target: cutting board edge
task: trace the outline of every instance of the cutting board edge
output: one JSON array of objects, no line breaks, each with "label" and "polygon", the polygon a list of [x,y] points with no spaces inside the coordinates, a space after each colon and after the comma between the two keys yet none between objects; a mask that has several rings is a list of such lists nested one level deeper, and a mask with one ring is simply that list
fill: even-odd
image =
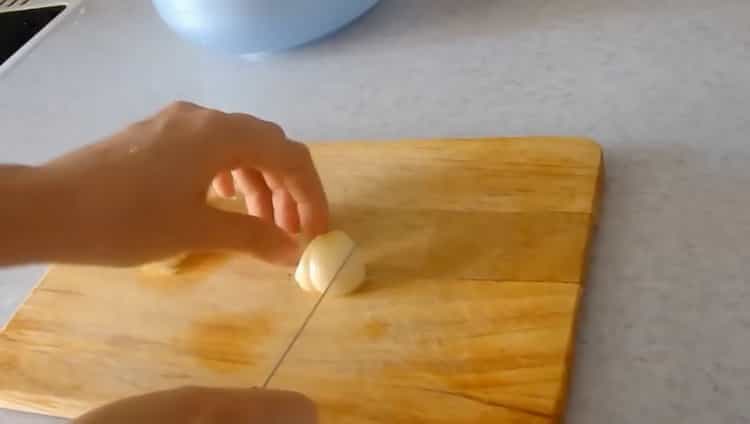
[{"label": "cutting board edge", "polygon": [[[31,414],[56,418],[69,419],[73,419],[81,415],[68,408],[61,408],[53,406],[48,407],[44,406],[27,406],[26,402],[17,403],[8,402],[5,397],[0,396],[0,409],[5,409],[11,411]],[[40,396],[35,399],[43,401],[39,403],[35,403],[35,405],[40,405],[43,403],[59,402],[59,398],[52,396]]]},{"label": "cutting board edge", "polygon": [[51,271],[56,265],[48,265],[45,270],[43,274],[36,280],[33,286],[22,300],[10,315],[8,319],[0,328],[0,335],[3,335],[6,331],[11,322],[15,319],[17,315],[26,304],[36,291],[38,290],[49,275]]},{"label": "cutting board edge", "polygon": [[606,168],[605,165],[603,152],[600,148],[600,156],[595,185],[591,206],[591,210],[588,214],[588,232],[586,241],[584,246],[582,267],[579,273],[580,277],[579,284],[584,287],[588,276],[589,264],[596,238],[598,231],[599,222],[603,200]]},{"label": "cutting board edge", "polygon": [[400,139],[392,138],[333,139],[312,139],[302,141],[309,146],[327,146],[345,143],[348,144],[368,144],[372,143],[385,144],[396,144],[407,143],[428,144],[436,142],[514,142],[528,140],[559,141],[560,142],[573,142],[589,146],[600,153],[603,151],[601,144],[591,137],[581,136],[530,135],[518,136],[480,136],[474,137],[468,136],[446,137],[413,137]]},{"label": "cutting board edge", "polygon": [[569,395],[575,363],[575,350],[576,338],[580,322],[580,311],[588,273],[588,266],[591,253],[598,227],[603,195],[605,176],[605,164],[603,151],[600,147],[600,157],[595,190],[592,202],[591,212],[589,215],[588,235],[584,251],[584,259],[582,263],[581,278],[579,285],[579,290],[576,298],[570,337],[570,342],[565,357],[566,366],[564,370],[563,381],[561,387],[561,392],[555,405],[554,414],[552,417],[553,423],[564,423],[569,399]]},{"label": "cutting board edge", "polygon": [[570,388],[572,381],[572,373],[575,362],[575,351],[576,337],[580,322],[580,311],[585,285],[579,285],[576,296],[573,314],[573,321],[570,329],[569,342],[565,354],[565,366],[563,370],[562,382],[560,388],[560,392],[554,406],[554,411],[551,417],[553,423],[564,423],[569,399]]}]

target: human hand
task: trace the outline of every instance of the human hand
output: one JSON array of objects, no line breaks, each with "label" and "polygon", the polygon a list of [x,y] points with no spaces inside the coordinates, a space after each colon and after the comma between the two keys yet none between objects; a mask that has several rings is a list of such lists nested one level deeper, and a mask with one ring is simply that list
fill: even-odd
[{"label": "human hand", "polygon": [[209,424],[281,424],[317,424],[317,414],[315,404],[303,395],[292,392],[255,389],[223,389],[191,387],[177,389],[164,391],[123,399],[96,409],[74,420],[72,424],[188,424],[192,423]]},{"label": "human hand", "polygon": [[[49,256],[51,261],[116,265],[130,265],[162,259],[188,250],[230,249],[244,251],[269,262],[291,265],[298,259],[299,249],[292,235],[301,231],[310,238],[328,230],[328,207],[324,191],[306,145],[288,140],[278,125],[243,114],[228,114],[178,101],[150,118],[132,125],[109,138],[51,161],[39,169],[40,178],[45,181],[57,205],[55,234],[46,234],[47,240],[57,238],[65,249]],[[206,205],[206,196],[212,181],[218,193],[229,197],[235,193],[232,174],[237,188],[245,197],[249,216],[221,211]]]}]

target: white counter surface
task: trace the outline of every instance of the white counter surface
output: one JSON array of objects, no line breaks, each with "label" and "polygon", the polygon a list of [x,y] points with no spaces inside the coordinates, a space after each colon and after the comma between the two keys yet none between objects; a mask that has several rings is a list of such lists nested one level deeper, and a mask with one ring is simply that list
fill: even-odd
[{"label": "white counter surface", "polygon": [[[514,135],[583,135],[597,139],[605,149],[607,173],[604,209],[582,312],[568,415],[570,423],[750,423],[750,192],[750,3],[746,0],[398,0],[386,0],[361,21],[332,38],[298,51],[254,63],[220,56],[183,43],[161,23],[147,0],[114,1],[90,0],[0,80],[0,161],[36,163],[108,134],[178,98],[222,109],[252,113],[281,123],[291,136],[304,140],[324,139]],[[0,272],[0,321],[5,321],[42,272],[41,266]],[[0,411],[0,423],[53,423],[55,419]]]}]

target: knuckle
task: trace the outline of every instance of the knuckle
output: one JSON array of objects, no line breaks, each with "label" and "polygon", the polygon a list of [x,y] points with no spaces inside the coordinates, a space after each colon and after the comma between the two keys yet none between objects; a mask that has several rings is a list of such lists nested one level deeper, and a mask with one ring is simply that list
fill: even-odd
[{"label": "knuckle", "polygon": [[299,149],[300,155],[304,160],[311,160],[312,158],[311,152],[309,148],[306,144],[295,142],[294,145]]},{"label": "knuckle", "polygon": [[186,120],[185,115],[200,109],[200,107],[192,103],[184,101],[174,101],[165,107],[152,119],[150,121],[158,132],[162,134],[166,134],[173,133],[183,128],[193,120]]},{"label": "knuckle", "polygon": [[282,127],[277,124],[273,122],[267,121],[263,121],[263,130],[266,136],[273,139],[278,140],[286,140],[286,135]]},{"label": "knuckle", "polygon": [[218,124],[224,118],[225,114],[219,111],[214,110],[210,109],[202,109],[196,113],[195,119],[195,123],[199,125],[200,128],[210,128]]},{"label": "knuckle", "polygon": [[222,113],[214,110],[199,107],[173,111],[162,115],[157,122],[158,128],[163,134],[168,134],[186,140],[198,141],[203,140],[213,134],[220,123]]},{"label": "knuckle", "polygon": [[177,100],[170,103],[165,109],[166,112],[171,113],[176,113],[190,111],[200,108],[196,104],[187,101],[181,100]]},{"label": "knuckle", "polygon": [[302,143],[296,142],[291,142],[289,143],[292,153],[292,157],[295,159],[289,164],[294,168],[302,168],[308,166],[312,163],[312,158],[310,150],[308,146]]},{"label": "knuckle", "polygon": [[136,121],[130,124],[124,129],[124,133],[132,132],[138,134],[150,130],[152,126],[157,120],[153,118],[141,119],[143,120]]}]

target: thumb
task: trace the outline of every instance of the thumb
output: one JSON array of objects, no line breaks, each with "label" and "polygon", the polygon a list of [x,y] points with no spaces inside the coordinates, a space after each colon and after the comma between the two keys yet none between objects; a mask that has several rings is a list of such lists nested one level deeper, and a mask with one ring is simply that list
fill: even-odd
[{"label": "thumb", "polygon": [[283,424],[315,424],[319,422],[317,406],[311,399],[300,393],[290,391],[252,388],[248,390],[234,389],[243,391],[246,408],[248,423]]},{"label": "thumb", "polygon": [[202,224],[195,233],[200,239],[195,241],[199,247],[207,249],[228,249],[246,252],[264,261],[280,265],[294,266],[299,258],[299,246],[290,235],[274,224],[250,215],[223,211],[207,207],[203,215]]},{"label": "thumb", "polygon": [[72,424],[174,424],[198,422],[208,424],[240,424],[244,423],[285,424],[314,424],[318,422],[316,405],[308,398],[300,393],[274,390],[197,387],[184,387],[125,398],[95,409],[74,420]]}]

